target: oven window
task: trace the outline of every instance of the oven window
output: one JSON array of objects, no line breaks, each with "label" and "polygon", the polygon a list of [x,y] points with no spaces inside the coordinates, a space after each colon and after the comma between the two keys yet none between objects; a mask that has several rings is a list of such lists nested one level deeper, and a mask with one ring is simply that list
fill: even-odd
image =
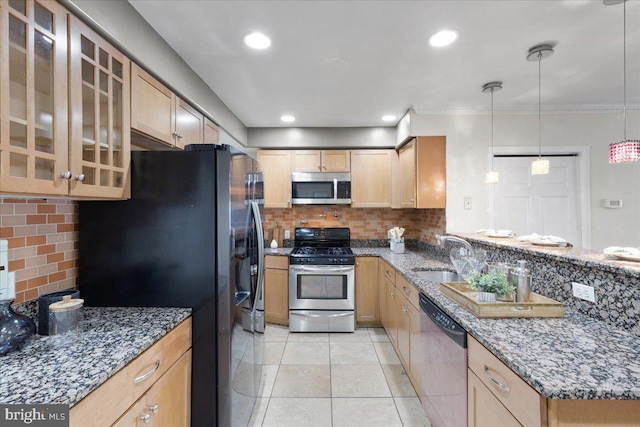
[{"label": "oven window", "polygon": [[347,275],[298,275],[297,292],[297,299],[313,299],[330,300],[347,299]]},{"label": "oven window", "polygon": [[332,181],[328,182],[292,182],[292,197],[298,199],[328,198],[333,198],[333,191],[334,187]]}]

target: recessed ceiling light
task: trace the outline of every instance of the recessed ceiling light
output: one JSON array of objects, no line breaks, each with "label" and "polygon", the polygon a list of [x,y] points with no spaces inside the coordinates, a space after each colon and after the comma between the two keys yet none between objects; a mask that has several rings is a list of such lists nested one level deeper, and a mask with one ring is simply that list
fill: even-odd
[{"label": "recessed ceiling light", "polygon": [[291,115],[284,115],[280,117],[281,122],[290,123],[295,121],[295,117]]},{"label": "recessed ceiling light", "polygon": [[271,44],[271,39],[262,33],[258,32],[251,32],[244,35],[243,39],[246,45],[252,48],[261,50],[268,48]]},{"label": "recessed ceiling light", "polygon": [[449,45],[455,41],[458,36],[458,32],[454,30],[442,30],[429,37],[429,42],[431,46],[438,47],[443,47]]},{"label": "recessed ceiling light", "polygon": [[384,115],[381,119],[386,122],[391,122],[396,120],[398,118],[394,115]]}]

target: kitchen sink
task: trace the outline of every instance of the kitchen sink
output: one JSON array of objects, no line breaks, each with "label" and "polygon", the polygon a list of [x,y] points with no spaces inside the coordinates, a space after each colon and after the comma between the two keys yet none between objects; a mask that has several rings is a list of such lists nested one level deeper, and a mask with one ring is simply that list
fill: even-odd
[{"label": "kitchen sink", "polygon": [[413,269],[414,272],[419,278],[439,283],[440,282],[464,282],[463,278],[455,272],[444,270],[427,270]]}]

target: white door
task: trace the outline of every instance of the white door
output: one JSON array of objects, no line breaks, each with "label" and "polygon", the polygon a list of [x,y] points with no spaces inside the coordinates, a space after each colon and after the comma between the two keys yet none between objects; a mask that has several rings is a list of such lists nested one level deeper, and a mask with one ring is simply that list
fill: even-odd
[{"label": "white door", "polygon": [[542,235],[553,235],[563,237],[575,246],[582,247],[581,236],[580,199],[578,172],[578,156],[561,156],[547,157],[550,161],[550,172],[546,175],[532,176],[530,172],[531,163],[534,157],[528,156],[504,156],[494,158],[494,167],[500,174],[500,182],[495,184],[493,205],[494,225],[495,229],[511,229],[519,236],[535,233]]}]

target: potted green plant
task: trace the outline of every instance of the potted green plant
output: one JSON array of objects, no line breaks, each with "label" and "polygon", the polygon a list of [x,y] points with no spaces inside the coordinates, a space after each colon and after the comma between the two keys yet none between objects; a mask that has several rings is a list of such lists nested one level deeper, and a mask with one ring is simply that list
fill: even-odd
[{"label": "potted green plant", "polygon": [[479,292],[479,301],[489,302],[497,300],[510,301],[512,300],[512,293],[514,290],[513,286],[509,284],[506,275],[498,271],[492,271],[485,274],[478,273],[473,276],[470,282],[470,287]]}]

